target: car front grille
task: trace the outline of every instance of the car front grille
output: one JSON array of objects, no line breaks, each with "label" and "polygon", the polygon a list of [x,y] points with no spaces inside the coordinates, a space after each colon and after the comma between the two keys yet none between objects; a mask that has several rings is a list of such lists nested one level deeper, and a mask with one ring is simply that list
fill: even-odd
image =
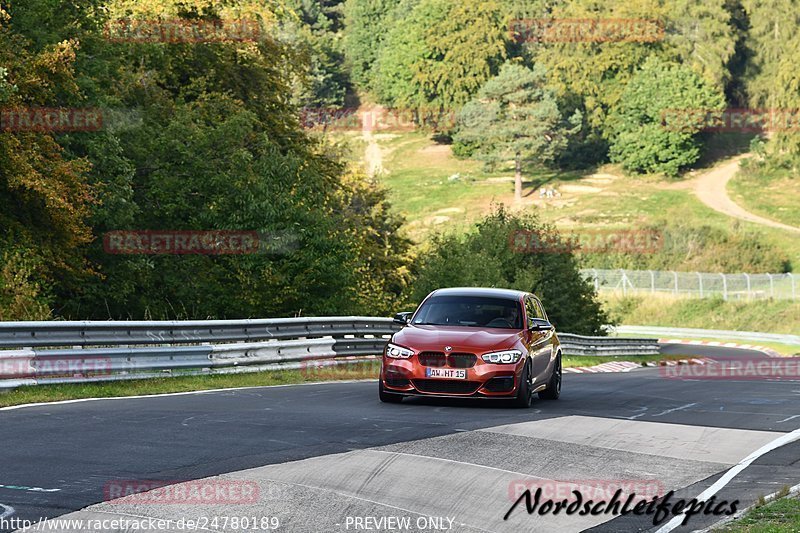
[{"label": "car front grille", "polygon": [[478,358],[474,354],[466,353],[454,353],[447,355],[441,352],[422,352],[417,356],[419,363],[426,367],[441,368],[447,366],[451,368],[457,368],[462,369],[474,367]]},{"label": "car front grille", "polygon": [[438,368],[445,367],[447,363],[445,353],[435,352],[421,352],[418,356],[418,360],[423,366],[430,367]]},{"label": "car front grille", "polygon": [[413,381],[414,386],[421,392],[448,394],[472,394],[479,388],[480,382],[457,380],[418,379]]},{"label": "car front grille", "polygon": [[477,358],[474,354],[466,353],[453,353],[448,356],[448,366],[455,368],[470,368],[476,365]]}]

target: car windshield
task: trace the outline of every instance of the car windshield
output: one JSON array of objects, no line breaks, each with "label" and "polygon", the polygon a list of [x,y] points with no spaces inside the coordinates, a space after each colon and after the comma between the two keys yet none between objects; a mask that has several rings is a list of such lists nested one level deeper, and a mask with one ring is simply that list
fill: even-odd
[{"label": "car windshield", "polygon": [[413,320],[414,325],[432,325],[474,327],[484,327],[510,329],[522,329],[522,316],[519,302],[509,299],[475,296],[434,296],[425,301],[416,314]]}]

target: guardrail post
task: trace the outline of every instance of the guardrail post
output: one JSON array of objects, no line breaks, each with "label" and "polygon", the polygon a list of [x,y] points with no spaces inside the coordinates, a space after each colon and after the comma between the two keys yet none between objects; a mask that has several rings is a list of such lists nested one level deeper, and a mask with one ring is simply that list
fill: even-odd
[{"label": "guardrail post", "polygon": [[723,299],[726,300],[728,299],[727,288],[727,279],[726,275],[723,273],[720,275],[722,276],[723,284]]},{"label": "guardrail post", "polygon": [[704,294],[703,292],[703,288],[702,273],[698,272],[697,273],[699,284],[699,292],[700,298],[703,298]]},{"label": "guardrail post", "polygon": [[654,294],[655,292],[655,275],[653,271],[651,270],[648,272],[650,273],[651,281],[651,294]]},{"label": "guardrail post", "polygon": [[751,280],[749,274],[745,273],[743,275],[745,276],[747,285],[747,298],[750,299],[752,298],[751,287]]},{"label": "guardrail post", "polygon": [[678,276],[677,272],[673,271],[672,272],[674,279],[674,294],[677,295],[679,291],[678,290]]},{"label": "guardrail post", "polygon": [[794,275],[791,273],[787,273],[790,278],[791,282],[791,286],[792,300],[796,300],[796,295],[795,280]]},{"label": "guardrail post", "polygon": [[768,273],[767,275],[769,279],[770,285],[770,292],[771,298],[774,298],[774,283],[772,274],[770,274]]}]

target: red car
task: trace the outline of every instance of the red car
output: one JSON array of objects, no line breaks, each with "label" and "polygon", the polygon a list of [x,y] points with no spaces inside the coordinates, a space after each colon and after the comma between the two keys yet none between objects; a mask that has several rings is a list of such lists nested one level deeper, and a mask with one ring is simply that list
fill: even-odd
[{"label": "red car", "polygon": [[379,382],[379,395],[382,402],[397,403],[407,396],[460,397],[495,399],[511,399],[520,407],[530,407],[533,394],[537,393],[541,399],[559,399],[562,377],[561,350],[554,326],[550,323],[539,299],[533,294],[514,290],[479,288],[450,288],[437,290],[429,294],[414,313],[399,313],[394,321],[404,324],[403,329],[393,335],[384,351]]}]

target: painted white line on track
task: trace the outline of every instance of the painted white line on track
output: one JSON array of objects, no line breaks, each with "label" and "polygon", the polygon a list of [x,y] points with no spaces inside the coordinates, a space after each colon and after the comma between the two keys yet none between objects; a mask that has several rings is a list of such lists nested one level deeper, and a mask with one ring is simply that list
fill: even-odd
[{"label": "painted white line on track", "polygon": [[800,417],[800,415],[794,415],[781,420],[780,420],[776,423],[781,423],[789,421],[796,418]]},{"label": "painted white line on track", "polygon": [[[800,428],[782,436],[768,443],[752,453],[726,472],[722,477],[695,498],[699,501],[705,501],[710,497],[716,494],[741,472],[756,460],[762,456],[778,448],[796,441],[800,439]],[[685,512],[672,518],[669,522],[655,532],[657,533],[668,533],[681,525]]]},{"label": "painted white line on track", "polygon": [[154,398],[167,397],[237,391],[256,389],[319,385],[336,384],[347,384],[377,381],[377,379],[368,379],[364,380],[326,381],[291,384],[270,385],[211,389],[196,391],[143,395],[111,397],[88,398],[24,404],[4,407],[0,407],[0,411],[14,410],[29,407],[52,406],[77,403],[110,400],[120,400]]},{"label": "painted white line on track", "polygon": [[675,408],[666,410],[660,413],[652,415],[652,416],[656,417],[661,416],[668,414],[685,409],[698,405],[697,403],[691,403]]},{"label": "painted white line on track", "polygon": [[9,517],[15,513],[15,509],[12,507],[8,505],[2,504],[0,504],[0,510],[2,510],[2,512],[0,512],[0,520],[5,519]]},{"label": "painted white line on track", "polygon": [[43,492],[47,493],[52,492],[58,492],[62,489],[49,489],[38,487],[34,487],[18,485],[12,485],[0,484],[0,489],[16,490],[20,491],[35,492]]}]

